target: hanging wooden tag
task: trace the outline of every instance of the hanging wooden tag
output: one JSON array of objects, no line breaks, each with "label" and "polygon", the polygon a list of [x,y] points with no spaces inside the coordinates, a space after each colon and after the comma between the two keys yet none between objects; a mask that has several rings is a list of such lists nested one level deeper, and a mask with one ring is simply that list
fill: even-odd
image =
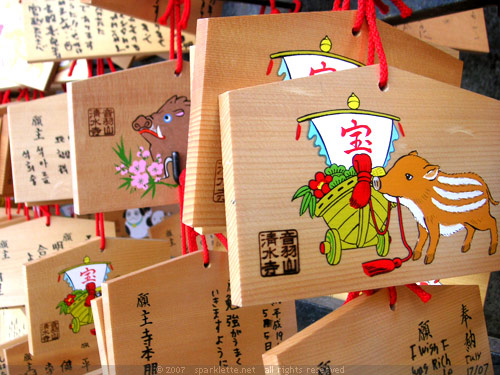
[{"label": "hanging wooden tag", "polygon": [[8,308],[0,309],[0,343],[10,341],[27,334],[27,321],[26,316],[25,309],[21,307],[17,308]]},{"label": "hanging wooden tag", "polygon": [[169,41],[167,28],[150,22],[140,20],[118,13],[82,4],[77,0],[27,0],[22,3],[24,27],[26,37],[27,53],[28,62],[49,61],[54,61],[91,58],[106,56],[154,53],[168,51]]},{"label": "hanging wooden tag", "polygon": [[411,22],[396,26],[397,28],[425,41],[461,50],[488,53],[489,51],[488,38],[484,15],[484,10],[481,8],[428,19],[420,21]]},{"label": "hanging wooden tag", "polygon": [[[365,24],[358,36],[353,36],[352,29],[356,15],[355,11],[347,12],[322,12],[205,19],[199,21],[197,33],[197,51],[193,89],[193,115],[190,125],[190,138],[183,221],[205,234],[223,231],[226,224],[224,213],[224,192],[222,156],[220,150],[220,134],[217,95],[227,91],[267,83],[353,68],[366,64],[368,32]],[[377,22],[388,63],[396,67],[459,86],[461,81],[462,62],[401,31],[381,22]]]},{"label": "hanging wooden tag", "polygon": [[94,325],[96,330],[96,338],[98,347],[100,362],[102,367],[106,369],[106,373],[108,373],[107,345],[106,338],[104,322],[103,304],[101,296],[92,300],[91,303],[92,312],[94,321]]},{"label": "hanging wooden tag", "polygon": [[[111,0],[79,0],[82,2],[113,11],[117,12],[151,22],[158,22],[158,20],[163,14],[167,8],[169,0],[147,0],[140,3]],[[185,30],[182,31],[183,40],[182,47],[186,51],[189,46],[195,44],[196,25],[198,19],[206,17],[217,17],[221,16],[223,2],[215,0],[208,1],[202,0],[193,0],[190,4],[191,11],[189,19]]]},{"label": "hanging wooden tag", "polygon": [[120,374],[126,372],[126,365],[136,365],[145,370],[162,365],[177,365],[186,366],[187,373],[191,373],[190,365],[209,365],[222,366],[260,364],[262,353],[289,337],[296,332],[295,302],[271,304],[239,309],[231,305],[229,286],[227,252],[210,252],[210,266],[204,269],[202,253],[198,251],[148,268],[103,284],[103,303],[110,370]]},{"label": "hanging wooden tag", "polygon": [[[406,287],[397,287],[398,299],[394,312],[389,307],[387,290],[380,291],[369,297],[362,296],[326,316],[263,355],[263,360],[268,374],[279,374],[278,369],[294,366],[309,368],[310,373],[325,374],[345,373],[350,374],[464,374],[493,374],[488,338],[479,293],[477,286],[436,286],[424,288],[433,295],[431,300],[424,304]],[[371,338],[375,338],[382,344],[379,351]]]},{"label": "hanging wooden tag", "polygon": [[73,199],[72,191],[70,151],[68,124],[67,94],[61,94],[8,107],[8,113],[10,145],[14,183],[14,194],[16,202],[32,202]]},{"label": "hanging wooden tag", "polygon": [[177,179],[186,164],[187,141],[190,107],[189,64],[185,63],[181,75],[175,76],[175,61],[169,61],[68,84],[68,99],[70,110],[70,134],[72,159],[75,212],[79,214],[122,210],[132,207],[149,207],[172,204],[178,202]]},{"label": "hanging wooden tag", "polygon": [[10,154],[9,133],[8,125],[7,106],[0,106],[0,117],[1,121],[0,136],[0,195],[3,196],[12,197],[14,194],[13,185],[12,170]]},{"label": "hanging wooden tag", "polygon": [[30,87],[41,91],[45,91],[49,84],[56,65],[52,62],[32,64],[28,64],[26,53],[26,37],[24,32],[23,23],[22,4],[15,0],[3,0],[0,4],[0,24],[2,27],[0,34],[0,49],[2,52],[2,58],[0,61],[0,81],[6,80],[15,82],[20,85]]},{"label": "hanging wooden tag", "polygon": [[137,240],[121,238],[106,238],[106,246],[102,252],[100,239],[94,239],[54,256],[31,263],[25,264],[27,295],[26,307],[29,325],[30,352],[35,355],[64,352],[70,348],[76,350],[85,344],[96,348],[95,334],[90,301],[101,294],[102,283],[107,280],[170,259],[169,245],[166,241],[154,240]]},{"label": "hanging wooden tag", "polygon": [[[231,281],[234,304],[268,303],[272,289],[274,298],[285,300],[352,290],[362,290],[426,280],[493,271],[500,268],[495,217],[499,214],[500,182],[494,167],[500,158],[500,137],[496,131],[500,108],[499,101],[394,68],[389,69],[390,83],[386,93],[378,88],[379,66],[370,67],[238,90],[221,95],[221,119],[227,219],[231,226],[228,232],[229,251],[239,255],[231,258]],[[398,223],[398,210],[394,202],[400,197],[402,224]]]},{"label": "hanging wooden tag", "polygon": [[8,375],[42,374],[63,375],[69,373],[73,375],[83,375],[100,368],[98,352],[96,348],[82,348],[76,351],[69,349],[63,353],[49,353],[42,355],[34,355],[30,354],[27,335],[19,340],[13,341],[4,345],[0,346],[0,350],[3,346],[3,354],[5,358]]},{"label": "hanging wooden tag", "polygon": [[[95,221],[89,220],[58,217],[52,216],[50,226],[46,226],[46,218],[33,219],[0,230],[0,307],[8,307],[25,305],[26,296],[24,288],[24,277],[22,273],[22,265],[70,248],[95,236]],[[105,233],[111,237],[115,234],[113,223],[105,223]]]}]

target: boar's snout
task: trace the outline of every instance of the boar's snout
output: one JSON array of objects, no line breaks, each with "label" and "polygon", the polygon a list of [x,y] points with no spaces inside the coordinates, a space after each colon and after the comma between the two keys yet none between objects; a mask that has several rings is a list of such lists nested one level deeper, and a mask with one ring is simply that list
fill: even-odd
[{"label": "boar's snout", "polygon": [[150,128],[152,125],[152,120],[147,117],[140,115],[134,120],[132,126],[134,130],[138,131],[145,128]]},{"label": "boar's snout", "polygon": [[372,182],[373,186],[373,188],[377,191],[379,191],[381,188],[382,183],[380,178],[378,177],[374,177]]}]

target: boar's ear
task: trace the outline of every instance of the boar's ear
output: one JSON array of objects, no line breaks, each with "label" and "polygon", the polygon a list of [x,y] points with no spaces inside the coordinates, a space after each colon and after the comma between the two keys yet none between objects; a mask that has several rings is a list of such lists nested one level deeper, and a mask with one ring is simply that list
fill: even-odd
[{"label": "boar's ear", "polygon": [[414,151],[411,151],[408,155],[418,156],[418,152],[416,150],[412,150]]},{"label": "boar's ear", "polygon": [[439,166],[435,165],[429,165],[424,168],[424,169],[426,172],[424,176],[423,176],[424,178],[432,181],[433,180],[438,176],[439,170]]},{"label": "boar's ear", "polygon": [[178,99],[177,95],[173,95],[172,97],[167,100],[165,104],[172,104],[176,103]]}]

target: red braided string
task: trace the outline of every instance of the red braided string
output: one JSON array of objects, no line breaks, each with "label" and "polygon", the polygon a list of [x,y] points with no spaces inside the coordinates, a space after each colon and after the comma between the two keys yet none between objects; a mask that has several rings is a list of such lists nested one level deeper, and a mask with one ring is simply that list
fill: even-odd
[{"label": "red braided string", "polygon": [[55,206],[55,212],[56,216],[60,216],[60,206],[61,205],[57,204]]},{"label": "red braided string", "polygon": [[51,215],[50,210],[48,205],[44,205],[46,206],[40,206],[40,216],[46,216],[46,226],[50,226],[50,222]]},{"label": "red braided string", "polygon": [[432,295],[424,290],[422,287],[414,283],[415,284],[407,284],[406,287],[407,287],[413,292],[425,303],[429,301],[431,299]]},{"label": "red braided string", "polygon": [[227,238],[221,233],[216,233],[215,235],[219,240],[225,248],[227,251],[228,249],[228,245]]},{"label": "red braided string", "polygon": [[104,217],[102,211],[99,215],[100,228],[101,242],[100,249],[102,252],[105,248],[105,243],[106,245],[105,238],[105,234],[104,221]]},{"label": "red braided string", "polygon": [[4,94],[3,93],[2,102],[0,103],[5,104],[6,104],[10,102],[10,98],[11,90],[6,90]]},{"label": "red braided string", "polygon": [[24,203],[23,202],[24,208],[24,215],[26,216],[26,220],[29,221],[30,219],[29,209],[27,205]]},{"label": "red braided string", "polygon": [[296,13],[300,12],[302,6],[302,2],[299,0],[293,0],[293,2],[295,6],[296,7],[292,10],[294,11],[290,10],[290,12]]},{"label": "red braided string", "polygon": [[387,288],[389,293],[389,298],[390,302],[389,303],[391,308],[393,308],[395,305],[397,301],[397,292],[395,287],[393,286]]},{"label": "red braided string", "polygon": [[[380,37],[376,24],[376,15],[374,3],[372,1],[368,0],[366,14],[369,30],[370,35],[369,37],[370,41],[374,46],[377,52],[378,57],[380,66],[379,77],[379,87],[382,89],[386,87],[388,80],[388,67],[386,58],[385,54]],[[373,64],[373,59],[372,62],[368,61],[368,65]]]},{"label": "red braided string", "polygon": [[34,206],[33,208],[34,214],[34,218],[38,218],[39,216],[39,210],[37,206]]},{"label": "red braided string", "polygon": [[[416,284],[408,284],[404,286],[406,286],[414,293],[418,296],[423,303],[427,303],[431,299],[432,295],[421,288],[421,287]],[[380,289],[372,289],[374,290],[357,291],[348,293],[346,300],[344,303],[345,304],[360,296],[361,294],[372,295]],[[394,307],[397,301],[397,293],[396,288],[393,286],[387,288],[389,293],[389,298],[390,308]]]},{"label": "red braided string", "polygon": [[183,66],[182,49],[182,34],[180,16],[180,0],[175,0],[174,8],[175,8],[176,27],[177,47],[177,62],[175,72],[178,76],[182,71]]},{"label": "red braided string", "polygon": [[87,64],[88,76],[89,78],[93,77],[93,64],[92,60],[87,60]]},{"label": "red braided string", "polygon": [[163,15],[158,19],[158,23],[161,25],[166,25],[167,21],[173,10],[174,0],[169,0],[167,7]]},{"label": "red braided string", "polygon": [[23,205],[24,204],[18,203],[17,210],[17,214],[20,214],[21,209]]},{"label": "red braided string", "polygon": [[68,77],[71,77],[74,71],[75,67],[77,63],[77,60],[73,60],[71,63],[70,68],[68,73]]},{"label": "red braided string", "polygon": [[340,11],[341,9],[341,0],[334,0],[334,2],[333,6],[332,11]]},{"label": "red braided string", "polygon": [[276,7],[276,0],[270,0],[271,14],[279,14],[280,12]]},{"label": "red braided string", "polygon": [[391,0],[392,3],[397,7],[401,14],[402,18],[406,18],[411,16],[412,14],[412,9],[407,6],[402,0]]},{"label": "red braided string", "polygon": [[380,0],[374,0],[375,6],[379,9],[382,14],[387,14],[389,11],[389,7],[384,3]]},{"label": "red braided string", "polygon": [[260,9],[260,10],[259,14],[261,15],[265,14],[266,6],[264,5],[262,5]]},{"label": "red braided string", "polygon": [[114,65],[111,59],[112,58],[106,58],[107,63],[109,68],[111,71],[112,72],[116,72],[115,66]]},{"label": "red braided string", "polygon": [[184,6],[181,19],[180,18],[180,23],[182,30],[185,30],[187,28],[189,20],[191,9],[191,0],[183,0]]}]

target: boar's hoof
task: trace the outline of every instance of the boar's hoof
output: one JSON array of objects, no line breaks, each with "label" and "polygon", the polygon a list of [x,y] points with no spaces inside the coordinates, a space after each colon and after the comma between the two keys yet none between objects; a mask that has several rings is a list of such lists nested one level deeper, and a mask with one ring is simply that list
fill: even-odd
[{"label": "boar's hoof", "polygon": [[425,265],[432,263],[434,258],[434,256],[430,257],[432,256],[426,255],[424,260],[424,264],[427,264]]},{"label": "boar's hoof", "polygon": [[490,246],[489,251],[489,255],[492,255],[496,253],[497,247],[498,246]]},{"label": "boar's hoof", "polygon": [[470,248],[470,244],[466,245],[463,245],[461,249],[462,254],[463,253],[467,252]]},{"label": "boar's hoof", "polygon": [[413,260],[415,261],[419,259],[420,259],[421,255],[421,252],[414,252],[413,256]]}]

